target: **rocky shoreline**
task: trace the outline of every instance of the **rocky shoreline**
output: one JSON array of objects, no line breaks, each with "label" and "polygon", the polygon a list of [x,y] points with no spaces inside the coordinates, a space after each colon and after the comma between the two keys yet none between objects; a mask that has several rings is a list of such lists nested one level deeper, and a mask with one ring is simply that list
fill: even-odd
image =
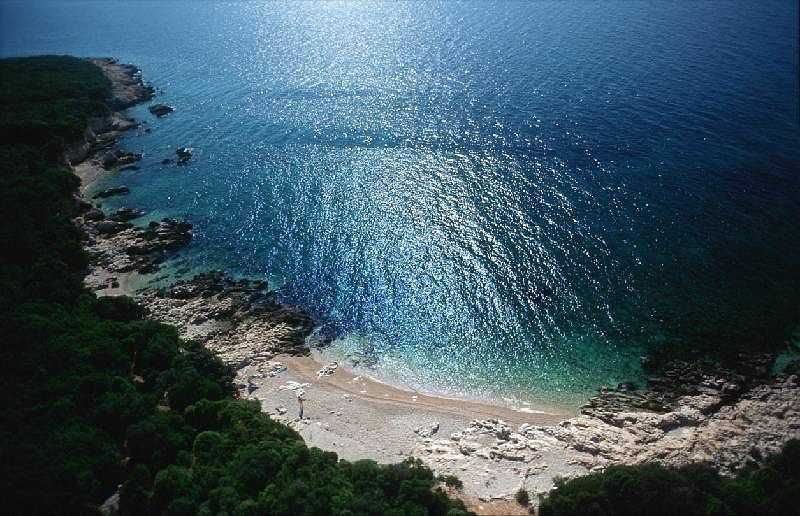
[{"label": "rocky shoreline", "polygon": [[475,421],[463,431],[443,439],[426,441],[414,451],[434,468],[458,474],[466,466],[469,471],[491,463],[515,466],[520,473],[520,486],[535,494],[550,491],[555,477],[568,478],[601,470],[611,465],[634,464],[652,461],[676,467],[694,463],[708,464],[721,473],[731,475],[748,465],[760,464],[766,456],[778,452],[788,439],[800,437],[800,370],[796,365],[775,376],[768,373],[772,357],[768,355],[752,355],[741,358],[746,370],[733,370],[711,363],[676,360],[667,364],[660,375],[650,379],[646,390],[633,390],[627,385],[602,390],[582,407],[579,415],[555,425],[539,426],[523,424],[516,429],[499,420]]},{"label": "rocky shoreline", "polygon": [[[207,272],[162,288],[150,286],[135,292],[126,285],[132,276],[152,274],[177,251],[192,243],[193,225],[186,221],[164,219],[137,226],[136,220],[146,214],[130,207],[107,213],[93,203],[112,195],[125,195],[126,187],[100,192],[92,199],[83,199],[84,213],[75,221],[86,234],[86,248],[93,260],[85,283],[102,295],[129,294],[144,306],[151,318],[174,325],[182,336],[202,342],[236,370],[240,395],[259,400],[267,413],[299,430],[308,443],[346,456],[396,460],[405,456],[418,456],[440,474],[454,474],[464,481],[464,495],[474,510],[498,513],[488,502],[510,500],[520,487],[535,495],[552,490],[554,479],[581,475],[613,465],[657,461],[674,467],[694,462],[706,462],[728,475],[779,450],[788,439],[800,437],[800,382],[796,366],[779,375],[770,375],[771,355],[740,356],[741,367],[733,369],[702,361],[668,363],[643,391],[627,384],[601,391],[580,409],[580,414],[557,423],[525,413],[510,413],[515,420],[483,417],[486,412],[470,403],[442,402],[449,410],[420,402],[420,395],[377,385],[331,365],[314,376],[288,358],[309,355],[307,341],[315,322],[301,309],[280,304],[263,281],[233,278],[222,272]],[[102,120],[92,120],[84,142],[70,150],[66,157],[84,182],[83,188],[109,170],[133,165],[138,155],[117,148],[120,134],[139,125],[117,111]],[[145,85],[137,68],[108,59],[91,60],[103,69],[114,85],[112,106],[118,110],[153,99],[153,88]],[[287,409],[297,388],[308,390],[307,417],[301,420]],[[172,112],[155,105],[154,117]],[[189,160],[191,148],[177,158]]]},{"label": "rocky shoreline", "polygon": [[[306,341],[314,326],[313,320],[300,309],[278,303],[264,282],[256,280],[235,280],[222,272],[216,271],[197,275],[189,280],[182,280],[167,288],[145,291],[137,298],[158,320],[177,326],[185,337],[200,341],[239,373],[247,366],[270,367],[270,361],[279,354],[298,355],[307,355],[309,351]],[[248,388],[247,379],[239,375],[239,386],[242,391]]]},{"label": "rocky shoreline", "polygon": [[[222,359],[238,369],[270,353],[308,354],[305,339],[313,329],[313,321],[302,310],[277,303],[264,282],[252,280],[235,280],[221,272],[209,272],[178,282],[167,288],[148,287],[135,293],[120,285],[122,278],[152,274],[177,251],[190,244],[193,236],[193,225],[187,221],[168,218],[142,225],[135,222],[147,214],[136,208],[121,208],[112,213],[105,213],[99,201],[112,196],[129,194],[129,187],[122,186],[97,192],[89,199],[81,198],[82,214],[75,221],[85,235],[85,248],[90,256],[91,264],[86,277],[86,284],[101,294],[132,294],[154,319],[175,325],[185,337],[199,340],[219,354]],[[154,87],[145,84],[137,67],[120,63],[109,57],[88,60],[101,68],[112,83],[111,108],[117,110],[105,117],[92,120],[83,141],[68,151],[66,157],[81,178],[84,195],[88,186],[109,171],[120,170],[141,159],[141,155],[119,148],[119,139],[123,132],[138,127],[139,123],[119,111],[154,98]],[[175,110],[162,104],[154,104],[150,110],[154,116],[161,117]],[[176,152],[179,165],[191,159],[192,149],[181,147]]]}]

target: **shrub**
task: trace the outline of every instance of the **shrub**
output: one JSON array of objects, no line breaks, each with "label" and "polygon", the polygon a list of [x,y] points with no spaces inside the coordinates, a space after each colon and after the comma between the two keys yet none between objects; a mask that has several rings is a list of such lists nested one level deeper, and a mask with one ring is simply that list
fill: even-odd
[{"label": "shrub", "polygon": [[800,477],[797,464],[800,464],[800,440],[790,440],[781,453],[766,460],[763,467],[745,470],[733,479],[724,478],[710,468],[696,465],[674,470],[655,464],[610,467],[604,471],[566,481],[557,482],[555,490],[543,498],[540,509],[540,516],[605,515],[635,515],[639,514],[664,515],[779,515],[792,514],[800,505]]},{"label": "shrub", "polygon": [[437,479],[444,484],[449,487],[454,488],[459,490],[463,488],[463,483],[457,476],[450,474],[446,475],[440,475]]}]

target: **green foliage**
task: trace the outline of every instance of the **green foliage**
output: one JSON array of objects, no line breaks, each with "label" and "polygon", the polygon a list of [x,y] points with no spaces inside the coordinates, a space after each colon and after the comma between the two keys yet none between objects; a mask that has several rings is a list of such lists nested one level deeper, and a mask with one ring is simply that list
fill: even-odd
[{"label": "green foliage", "polygon": [[530,502],[529,494],[524,488],[520,488],[515,494],[515,499],[517,503],[523,506],[528,506]]},{"label": "green foliage", "polygon": [[4,265],[0,271],[0,289],[3,293],[0,309],[31,299],[51,300],[64,302],[71,301],[81,292],[82,280],[81,272],[87,261],[80,243],[80,234],[68,218],[76,211],[72,195],[79,183],[77,178],[64,167],[43,161],[34,148],[16,148],[0,143],[0,240],[4,243],[0,248],[0,261]]},{"label": "green foliage", "polygon": [[87,259],[80,243],[80,235],[70,220],[78,208],[73,196],[80,182],[61,162],[60,158],[67,145],[81,138],[91,117],[108,112],[104,102],[111,94],[111,85],[101,70],[87,61],[67,56],[44,56],[0,60],[0,221],[0,241],[4,243],[0,248],[0,289],[4,294],[0,300],[0,309],[32,299],[71,303],[81,292],[82,274]]},{"label": "green foliage", "polygon": [[450,474],[446,475],[441,475],[436,479],[438,480],[447,486],[459,490],[463,488],[463,483],[457,476]]},{"label": "green foliage", "polygon": [[257,403],[236,399],[232,371],[197,343],[180,340],[174,328],[143,319],[143,310],[130,298],[98,298],[81,286],[86,259],[81,246],[81,236],[69,220],[77,212],[73,197],[79,182],[57,159],[66,144],[82,135],[88,118],[106,109],[95,102],[107,98],[109,85],[98,69],[83,60],[61,57],[0,60],[0,133],[3,137],[0,146],[0,239],[9,245],[0,246],[0,381],[0,483],[3,487],[5,511],[12,514],[89,514],[120,486],[120,512],[125,515],[170,514],[294,515],[465,514],[462,503],[451,500],[437,488],[432,472],[417,461],[385,466],[369,461],[350,463],[338,460],[336,454],[308,448],[295,431],[268,418]]},{"label": "green foliage", "polygon": [[634,466],[613,466],[602,472],[556,483],[556,490],[544,498],[540,510],[540,516],[560,516],[585,515],[594,516],[617,515],[621,516],[642,514],[671,516],[676,514],[706,516],[726,515],[737,516],[774,516],[796,514],[800,503],[800,440],[790,440],[781,453],[768,459],[763,467],[747,469],[734,478],[724,478],[713,470],[702,466],[692,466],[673,470],[654,464]]},{"label": "green foliage", "polygon": [[106,114],[108,110],[105,103],[110,96],[111,84],[104,74],[95,66],[87,61],[69,56],[41,56],[37,57],[6,59],[0,60],[0,140],[6,143],[29,145],[47,149],[50,157],[66,144],[76,141],[85,131],[89,117]]}]

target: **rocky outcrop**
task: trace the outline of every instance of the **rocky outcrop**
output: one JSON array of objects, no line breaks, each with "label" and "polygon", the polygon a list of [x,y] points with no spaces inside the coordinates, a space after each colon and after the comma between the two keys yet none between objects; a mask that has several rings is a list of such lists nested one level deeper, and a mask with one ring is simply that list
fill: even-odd
[{"label": "rocky outcrop", "polygon": [[[67,147],[65,151],[65,162],[74,165],[89,158],[93,154],[97,154],[96,159],[102,166],[102,160],[105,153],[114,150],[120,135],[124,132],[139,126],[137,122],[117,112],[113,112],[107,116],[90,119],[82,139],[78,142]],[[109,167],[116,164],[117,157],[113,156],[114,163],[108,163]],[[126,158],[129,164],[137,159]]]},{"label": "rocky outcrop", "polygon": [[[254,280],[237,280],[220,272],[205,273],[162,289],[149,288],[133,293],[128,285],[137,273],[152,273],[176,251],[189,244],[192,238],[192,225],[184,221],[165,219],[140,227],[129,222],[144,215],[142,209],[122,208],[107,216],[99,208],[86,204],[76,222],[86,235],[85,246],[92,261],[86,285],[109,294],[130,293],[147,309],[151,319],[173,324],[184,337],[196,340],[204,344],[237,370],[237,385],[245,391],[253,378],[274,376],[287,367],[273,359],[276,354],[307,354],[306,338],[311,332],[314,322],[304,311],[278,303],[265,282]],[[90,169],[81,177],[95,179],[103,169],[131,167],[142,156],[116,149],[120,131],[138,126],[135,122],[113,112],[109,117],[90,121],[85,140],[71,155],[70,163],[89,160],[78,166]],[[93,60],[113,82],[114,99],[111,109],[121,109],[152,97],[152,89],[143,85],[137,68],[118,64],[112,60]],[[95,199],[127,194],[130,189],[123,186],[97,192]],[[192,148],[182,147],[176,150],[177,164],[185,164],[192,158]],[[161,104],[149,107],[151,113],[160,117],[172,112],[174,108]],[[164,159],[162,165],[173,163],[173,159]]]},{"label": "rocky outcrop", "polygon": [[[92,161],[106,169],[118,166],[128,166],[142,158],[141,154],[117,150],[116,146],[122,133],[139,126],[137,122],[118,111],[113,111],[107,115],[89,119],[82,139],[66,148],[64,157],[67,164],[76,165],[92,157]],[[152,97],[152,89],[143,84],[138,69],[129,65],[122,65],[111,59],[90,59],[89,61],[100,67],[112,83],[112,97],[108,102],[111,110],[120,110]]]},{"label": "rocky outcrop", "polygon": [[554,426],[521,425],[516,431],[501,420],[475,421],[463,431],[451,435],[449,439],[424,439],[414,453],[441,472],[448,471],[464,476],[464,471],[491,469],[505,474],[516,473],[520,485],[532,491],[544,492],[550,489],[554,476],[571,477],[619,464],[634,464],[652,461],[675,467],[693,463],[706,463],[724,474],[732,474],[749,464],[761,462],[768,455],[779,451],[787,440],[800,437],[800,378],[791,368],[781,375],[771,377],[768,372],[770,357],[766,355],[740,356],[737,368],[728,368],[712,363],[675,361],[667,365],[661,375],[650,378],[648,390],[636,391],[625,385],[603,390],[582,407],[579,415]]},{"label": "rocky outcrop", "polygon": [[142,159],[142,153],[135,153],[116,149],[114,150],[110,150],[102,154],[99,158],[101,166],[107,170],[117,166],[122,166],[129,165]]},{"label": "rocky outcrop", "polygon": [[109,107],[113,110],[122,110],[144,101],[151,99],[154,95],[155,91],[153,87],[144,83],[139,68],[133,65],[119,63],[115,58],[94,58],[89,61],[101,68],[112,83],[112,97],[109,101]]},{"label": "rocky outcrop", "polygon": [[129,223],[112,220],[95,221],[84,218],[78,222],[88,236],[86,247],[93,261],[94,267],[99,267],[112,273],[131,272],[150,273],[158,269],[158,264],[167,258],[170,253],[184,247],[192,240],[192,225],[188,222],[165,218],[158,222],[154,221],[144,228],[135,226]]},{"label": "rocky outcrop", "polygon": [[272,359],[278,354],[308,354],[305,340],[313,328],[313,320],[302,310],[279,303],[264,281],[246,279],[236,280],[221,272],[201,273],[190,280],[180,281],[167,288],[147,291],[141,295],[140,300],[154,318],[175,325],[185,337],[200,341],[219,355],[222,360],[238,370],[245,368],[264,369],[263,373],[267,374],[276,367]]}]

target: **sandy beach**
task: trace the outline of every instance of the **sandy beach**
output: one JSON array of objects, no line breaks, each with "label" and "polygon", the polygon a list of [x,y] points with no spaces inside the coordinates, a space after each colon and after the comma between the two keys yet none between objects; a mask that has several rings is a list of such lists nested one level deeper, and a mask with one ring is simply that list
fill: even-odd
[{"label": "sandy beach", "polygon": [[[293,426],[311,441],[323,448],[335,450],[344,458],[351,460],[367,457],[383,462],[395,461],[409,455],[418,442],[420,436],[415,430],[440,426],[433,435],[449,435],[462,429],[475,419],[499,419],[516,426],[526,423],[544,425],[555,424],[571,415],[552,413],[528,414],[499,406],[464,400],[448,399],[400,389],[341,368],[329,375],[318,374],[326,365],[310,357],[279,355],[273,360],[284,365],[287,369],[271,378],[262,379],[255,377],[249,379],[257,388],[249,395],[260,401],[265,411]],[[306,393],[304,420],[299,421],[296,392],[301,387]],[[351,427],[355,424],[359,426],[359,432],[353,432]]]},{"label": "sandy beach", "polygon": [[[247,380],[255,387],[248,396],[260,402],[264,411],[298,431],[310,445],[336,452],[341,458],[353,461],[366,458],[385,463],[396,462],[411,456],[420,456],[425,446],[440,438],[446,439],[468,427],[473,420],[502,420],[516,427],[525,424],[552,425],[570,416],[565,413],[527,414],[499,406],[437,397],[403,390],[339,368],[331,375],[317,374],[325,365],[311,357],[279,356],[273,359],[287,367],[272,377],[252,377]],[[506,503],[524,483],[527,468],[521,465],[516,468],[494,468],[465,462],[452,471],[466,484],[461,495],[475,511],[485,514],[526,513],[525,509],[514,503]],[[304,419],[298,419],[297,389],[305,391]]]}]

